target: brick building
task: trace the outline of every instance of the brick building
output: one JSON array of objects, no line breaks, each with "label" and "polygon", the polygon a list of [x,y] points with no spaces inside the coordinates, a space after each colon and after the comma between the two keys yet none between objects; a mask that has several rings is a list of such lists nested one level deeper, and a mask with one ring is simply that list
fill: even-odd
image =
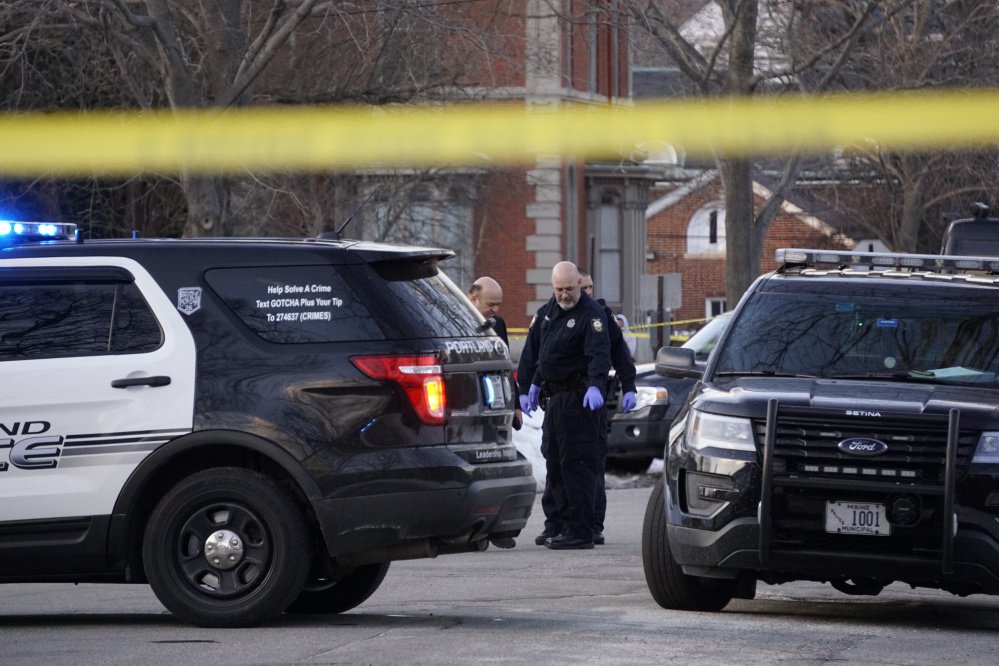
[{"label": "brick building", "polygon": [[[592,271],[599,293],[614,307],[629,312],[637,308],[638,285],[644,269],[645,217],[649,189],[663,173],[626,159],[599,165],[553,156],[514,169],[440,169],[441,181],[428,184],[404,213],[392,210],[390,202],[376,198],[370,207],[377,219],[369,238],[447,247],[454,249],[458,256],[443,267],[461,287],[467,287],[476,276],[489,275],[498,280],[505,290],[502,314],[512,328],[526,328],[534,312],[551,296],[550,278],[552,266],[566,258]],[[628,25],[616,0],[592,0],[580,3],[552,3],[547,0],[500,0],[494,3],[442,5],[440,11],[468,12],[467,20],[478,23],[478,36],[488,44],[465,54],[463,93],[475,99],[501,101],[544,110],[570,106],[631,104]],[[399,229],[397,234],[387,230],[391,223]]]},{"label": "brick building", "polygon": [[[716,171],[708,170],[673,189],[659,188],[653,192],[654,199],[646,211],[648,234],[647,272],[651,274],[680,274],[682,288],[681,307],[672,311],[673,321],[700,320],[734,307],[741,295],[725,294],[725,210],[721,184]],[[779,247],[804,247],[824,249],[853,249],[857,241],[792,203],[786,201],[768,230],[761,256],[761,269],[767,271],[777,268],[773,252]],[[772,193],[763,185],[754,182],[755,202],[759,208]]]}]

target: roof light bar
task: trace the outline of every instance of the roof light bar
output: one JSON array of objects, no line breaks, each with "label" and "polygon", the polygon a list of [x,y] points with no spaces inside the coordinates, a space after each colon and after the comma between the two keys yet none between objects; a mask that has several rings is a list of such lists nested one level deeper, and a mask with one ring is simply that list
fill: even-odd
[{"label": "roof light bar", "polygon": [[49,240],[69,240],[74,239],[77,231],[77,225],[72,223],[34,222],[0,220],[0,244],[6,245]]},{"label": "roof light bar", "polygon": [[781,248],[776,250],[775,259],[783,265],[814,265],[829,264],[841,266],[867,266],[883,268],[917,268],[924,271],[939,272],[958,270],[999,271],[999,257],[975,257],[948,255],[930,255],[895,253],[860,252]]}]

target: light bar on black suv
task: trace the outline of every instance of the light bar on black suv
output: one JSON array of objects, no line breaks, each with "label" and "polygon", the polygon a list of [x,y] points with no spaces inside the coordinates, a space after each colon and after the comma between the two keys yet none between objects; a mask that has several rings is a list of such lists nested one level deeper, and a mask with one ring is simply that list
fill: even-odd
[{"label": "light bar on black suv", "polygon": [[860,252],[788,248],[776,249],[775,259],[785,267],[792,266],[834,265],[839,266],[868,266],[873,268],[896,269],[915,269],[931,272],[978,271],[999,271],[999,257],[985,257],[896,253]]}]

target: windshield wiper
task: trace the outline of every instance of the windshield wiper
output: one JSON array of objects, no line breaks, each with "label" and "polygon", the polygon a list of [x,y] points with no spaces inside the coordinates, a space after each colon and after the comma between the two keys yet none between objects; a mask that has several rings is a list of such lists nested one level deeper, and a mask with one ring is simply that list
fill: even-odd
[{"label": "windshield wiper", "polygon": [[873,379],[889,381],[908,381],[913,378],[907,372],[889,373],[880,373],[870,372],[868,373],[861,373],[839,374],[825,376],[822,378],[831,379]]},{"label": "windshield wiper", "polygon": [[746,376],[780,377],[797,378],[803,378],[814,379],[817,375],[798,373],[794,373],[771,371],[721,371],[714,373],[713,377],[733,376],[731,377]]}]

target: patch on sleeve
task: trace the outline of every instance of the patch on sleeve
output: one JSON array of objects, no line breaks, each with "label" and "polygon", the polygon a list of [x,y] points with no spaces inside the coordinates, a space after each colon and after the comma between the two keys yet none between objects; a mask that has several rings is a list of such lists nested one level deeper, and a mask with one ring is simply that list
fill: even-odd
[{"label": "patch on sleeve", "polygon": [[594,331],[598,333],[602,333],[604,329],[603,321],[599,318],[594,318],[591,320],[591,324]]}]

